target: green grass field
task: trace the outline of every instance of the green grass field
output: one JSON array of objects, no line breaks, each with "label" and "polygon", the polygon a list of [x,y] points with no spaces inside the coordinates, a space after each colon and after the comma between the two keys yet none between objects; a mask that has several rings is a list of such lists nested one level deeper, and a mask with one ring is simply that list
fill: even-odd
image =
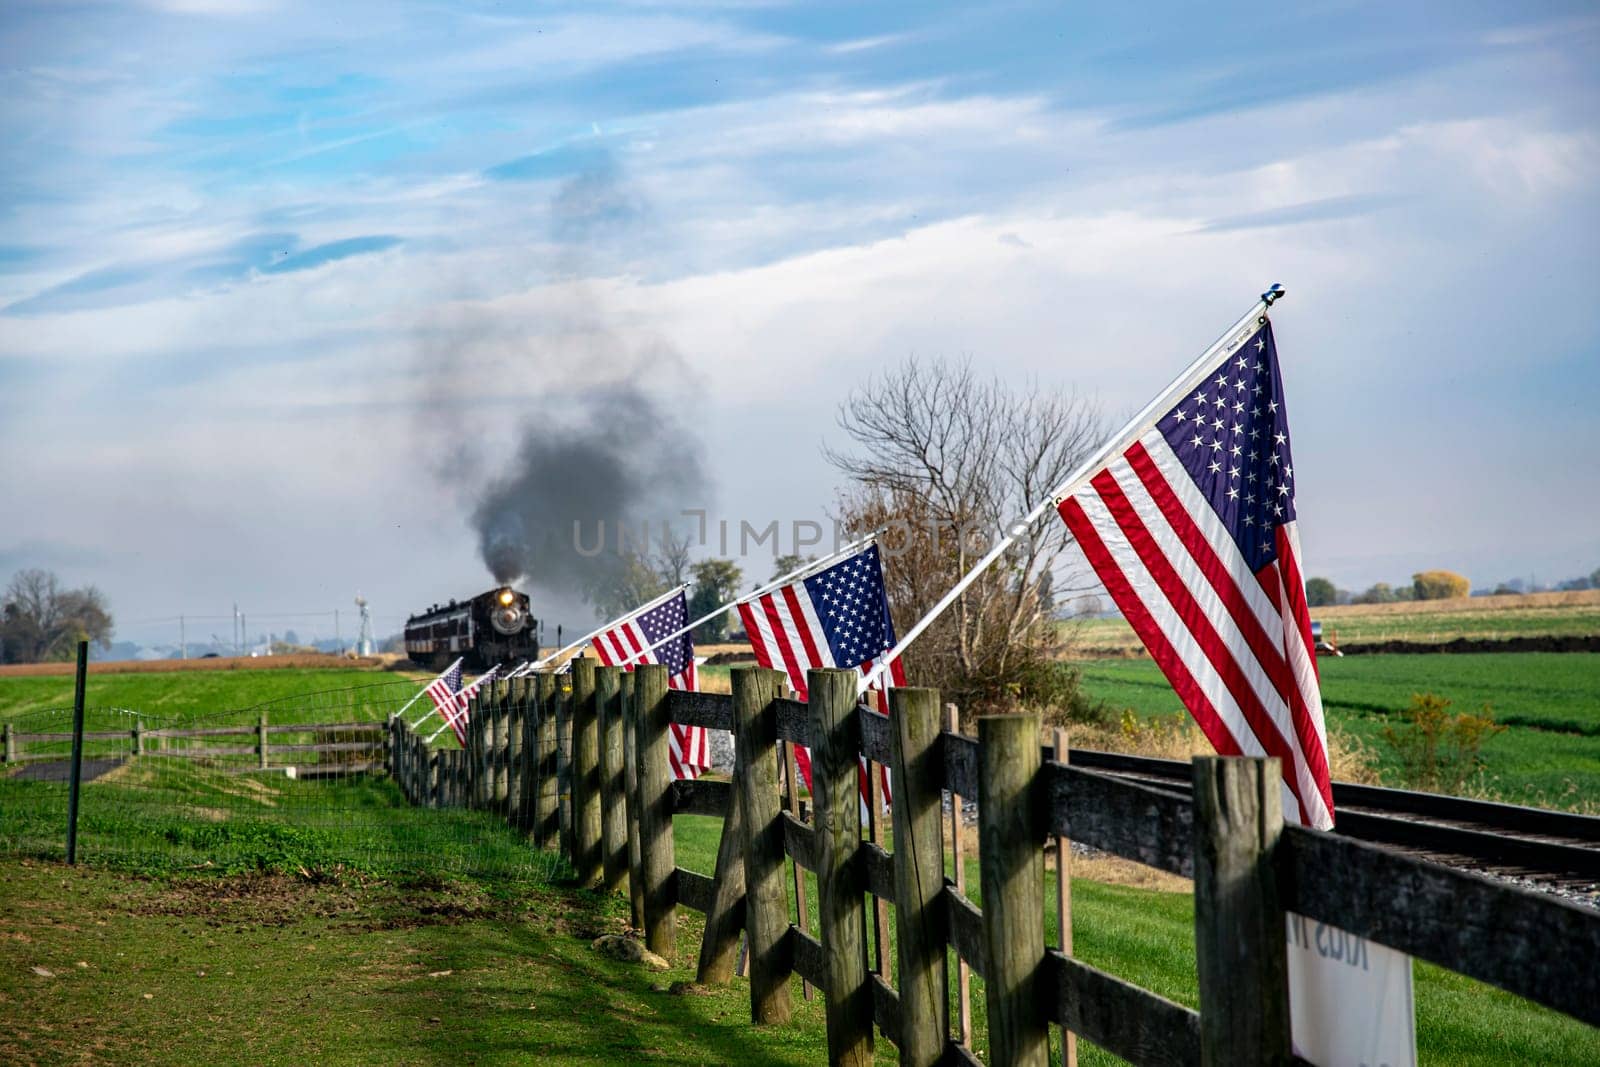
[{"label": "green grass field", "polygon": [[[311,693],[394,683],[409,683],[411,675],[365,669],[339,668],[331,669],[300,669],[118,673],[91,672],[86,682],[86,703],[91,706],[128,708],[157,718],[187,718],[252,707],[268,701],[287,701]],[[70,709],[74,701],[74,679],[70,676],[0,676],[0,721],[50,709]]]},{"label": "green grass field", "polygon": [[[1488,703],[1496,720],[1510,728],[1484,742],[1482,753],[1486,766],[1481,786],[1507,800],[1555,807],[1600,803],[1600,653],[1495,653],[1457,656],[1423,654],[1325,657],[1319,661],[1327,719],[1368,744],[1379,759],[1378,769],[1387,784],[1400,785],[1393,753],[1381,738],[1384,725],[1396,722],[1413,694],[1430,692],[1452,700],[1454,710],[1475,712]],[[1154,662],[1148,659],[1099,659],[1077,662],[1087,692],[1117,709],[1129,708],[1141,716],[1171,715],[1183,710]]]},{"label": "green grass field", "polygon": [[604,959],[588,946],[598,934],[622,932],[625,908],[620,901],[532,882],[399,885],[354,880],[322,884],[284,877],[153,880],[96,870],[4,861],[0,865],[0,1063],[299,1065],[310,1063],[421,1065],[446,1064],[823,1063],[826,1055],[820,1004],[800,1004],[797,1026],[759,1029],[748,1024],[747,990],[669,992],[672,983],[692,979],[698,925],[685,921],[673,970],[661,974]]},{"label": "green grass field", "polygon": [[[658,973],[604,959],[588,947],[593,936],[623,931],[626,909],[622,898],[558,887],[541,878],[452,879],[422,868],[403,878],[378,879],[354,870],[308,878],[271,874],[158,877],[13,859],[0,861],[0,998],[8,1024],[0,1029],[0,1061],[49,1064],[74,1062],[263,1064],[340,1063],[612,1063],[811,1064],[826,1062],[821,998],[805,1001],[794,983],[795,1022],[785,1027],[750,1026],[744,980],[714,991],[692,986],[701,923],[693,912],[680,911],[678,945],[668,972]],[[1421,963],[1416,969],[1419,1049],[1424,1064],[1600,1064],[1600,1031]],[[1192,1007],[1197,1002],[1189,895],[1101,884],[1074,878],[1074,950],[1093,964]],[[710,872],[721,826],[711,818],[675,820],[679,865]],[[982,982],[972,983],[980,1053],[985,1049]],[[1121,1062],[1080,1043],[1084,1065]],[[892,1044],[878,1040],[876,1062],[895,1063]],[[969,867],[971,895],[982,903],[976,865]]]},{"label": "green grass field", "polygon": [[[1312,609],[1312,617],[1323,623],[1325,634],[1344,644],[1397,640],[1436,644],[1461,638],[1478,639],[1585,636],[1600,634],[1600,592],[1513,597],[1487,597],[1374,605],[1349,605]],[[1128,623],[1120,618],[1085,618],[1061,623],[1061,636],[1076,650],[1090,652],[1137,648],[1139,642]]]},{"label": "green grass field", "polygon": [[[700,919],[685,911],[672,970],[659,975],[601,959],[587,947],[592,936],[622,929],[622,901],[552,885],[566,868],[552,857],[531,851],[497,820],[476,813],[411,809],[387,779],[363,777],[325,782],[235,776],[176,763],[155,775],[135,763],[84,788],[82,850],[90,868],[68,869],[40,858],[60,856],[65,791],[57,784],[0,780],[0,883],[0,1003],[12,1025],[0,1028],[0,1061],[55,1063],[91,1058],[118,1063],[484,1062],[614,1063],[618,1062],[819,1063],[827,1058],[820,1000],[803,1001],[795,984],[796,1024],[759,1030],[748,1024],[747,988],[668,990],[693,978]],[[1354,657],[1323,665],[1331,717],[1369,735],[1419,685],[1451,697],[1467,709],[1486,699],[1526,720],[1486,749],[1496,774],[1561,775],[1595,743],[1596,656]],[[1423,1063],[1600,1063],[1600,1031],[1421,963],[1417,966],[1418,1037]],[[1196,1006],[1190,896],[1075,878],[1074,935],[1078,956],[1180,1003]],[[393,676],[362,672],[281,672],[107,676],[105,686],[119,697],[158,697],[170,714],[184,716],[261,703],[314,715],[332,705],[306,699],[304,685],[384,683]],[[1172,712],[1172,696],[1148,660],[1085,663],[1085,682],[1103,698],[1150,716]],[[714,818],[678,817],[675,826],[679,865],[710,874],[721,826]],[[0,718],[37,717],[61,679],[0,679]],[[974,981],[974,1007],[983,1048],[983,984]],[[968,864],[969,893],[981,904],[978,869]],[[1084,1064],[1119,1062],[1083,1045]],[[877,1061],[894,1063],[892,1045],[879,1041]],[[1532,745],[1556,737],[1565,753]]]}]

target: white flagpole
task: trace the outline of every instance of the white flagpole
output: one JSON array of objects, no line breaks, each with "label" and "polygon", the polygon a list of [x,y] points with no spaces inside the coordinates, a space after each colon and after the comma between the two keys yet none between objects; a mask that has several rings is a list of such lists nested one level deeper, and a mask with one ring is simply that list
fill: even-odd
[{"label": "white flagpole", "polygon": [[681,628],[644,649],[625,658],[617,665],[626,666],[660,647],[739,606],[774,589],[825,567],[838,557],[872,541],[883,533],[887,527],[881,527],[864,537],[843,546],[822,559],[809,562],[773,580],[752,592],[729,602]]},{"label": "white flagpole", "polygon": [[[482,675],[473,683],[462,691],[469,694],[473,694],[484,679],[494,674],[501,664],[497,664]],[[446,718],[444,724],[424,741],[430,745],[445,729],[450,728],[450,720]],[[467,711],[463,704],[460,709],[463,715]],[[445,717],[441,713],[441,718]]]},{"label": "white flagpole", "polygon": [[533,663],[533,669],[538,669],[587,644],[595,637],[657,606],[678,593],[689,588],[689,583],[683,583],[633,610],[615,618],[587,634],[580,639]]},{"label": "white flagpole", "polygon": [[860,680],[857,692],[865,692],[923,631],[927,629],[972,583],[1046,512],[1071,495],[1117,451],[1148,430],[1175,400],[1197,384],[1197,380],[1209,372],[1211,363],[1238,331],[1263,314],[1285,291],[1275,283],[1259,300],[1117,433],[1110,438],[1025,516],[1013,524],[1006,535],[932,608]]},{"label": "white flagpole", "polygon": [[[428,683],[423,686],[403,707],[391,715],[391,719],[402,715],[426,692],[428,687],[461,662],[463,657],[459,658]],[[426,715],[424,719],[419,721],[425,721]]]}]

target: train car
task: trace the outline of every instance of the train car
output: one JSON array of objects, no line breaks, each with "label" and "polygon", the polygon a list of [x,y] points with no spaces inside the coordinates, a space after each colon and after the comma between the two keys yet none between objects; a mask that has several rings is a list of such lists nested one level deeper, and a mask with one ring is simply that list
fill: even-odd
[{"label": "train car", "polygon": [[408,618],[404,632],[404,644],[409,659],[423,666],[440,671],[461,656],[467,669],[481,671],[497,664],[512,665],[539,657],[537,620],[532,616],[529,595],[501,586],[464,601],[438,605]]}]

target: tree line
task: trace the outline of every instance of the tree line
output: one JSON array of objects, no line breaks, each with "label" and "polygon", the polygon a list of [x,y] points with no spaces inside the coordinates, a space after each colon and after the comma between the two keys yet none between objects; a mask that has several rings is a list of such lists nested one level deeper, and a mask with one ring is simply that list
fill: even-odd
[{"label": "tree line", "polygon": [[1512,595],[1535,592],[1558,591],[1577,591],[1600,588],[1600,569],[1596,569],[1592,574],[1562,581],[1552,588],[1525,583],[1518,579],[1501,583],[1493,589],[1472,590],[1470,581],[1464,576],[1448,570],[1430,570],[1414,574],[1410,583],[1378,582],[1358,593],[1338,588],[1332,581],[1324,577],[1313,577],[1306,582],[1307,602],[1312,607],[1352,604],[1377,604],[1412,601],[1447,599],[1484,595]]},{"label": "tree line", "polygon": [[25,663],[72,659],[78,642],[87,641],[108,649],[113,631],[113,618],[104,596],[96,587],[89,585],[74,589],[65,588],[54,572],[32,568],[15,573],[0,598],[0,663]]}]

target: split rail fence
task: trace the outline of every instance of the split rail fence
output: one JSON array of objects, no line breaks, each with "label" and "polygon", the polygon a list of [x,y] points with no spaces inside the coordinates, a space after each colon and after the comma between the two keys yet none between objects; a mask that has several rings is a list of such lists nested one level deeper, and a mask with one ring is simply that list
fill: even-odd
[{"label": "split rail fence", "polygon": [[[629,893],[634,923],[653,952],[673,954],[680,905],[706,914],[697,980],[729,983],[745,935],[752,1021],[772,1025],[790,1019],[792,975],[823,996],[831,1062],[870,1063],[875,1033],[897,1045],[903,1064],[976,1063],[965,999],[968,970],[984,978],[990,1062],[998,1065],[1046,1063],[1052,1024],[1140,1065],[1290,1063],[1285,911],[1368,938],[1600,1026],[1600,912],[1332,834],[1283,824],[1276,760],[1196,758],[1193,799],[1070,765],[1042,748],[1038,720],[1023,715],[981,718],[976,739],[941,727],[938,694],[925,688],[891,690],[887,717],[857,704],[855,671],[810,672],[808,703],[787,699],[781,672],[735,667],[731,696],[668,691],[666,667],[644,664],[631,674],[579,658],[566,676],[542,674],[497,684],[475,699],[465,750],[433,751],[400,719],[389,723],[388,767],[414,804],[498,810],[536,846],[561,850],[582,884]],[[1106,973],[1045,942],[1044,846],[1067,839],[1194,880],[1199,1012]],[[736,745],[733,782],[671,780],[667,736],[672,723],[732,731]],[[724,828],[713,877],[676,867],[671,826],[677,813],[722,816]],[[946,796],[954,849],[960,850],[961,797],[977,798],[981,909],[947,875]],[[860,801],[862,759],[892,769],[892,853]],[[805,900],[791,923],[785,858],[816,875],[819,936],[807,931]],[[811,749],[812,814],[805,820],[789,768],[795,744]],[[952,1034],[948,948],[958,958],[956,1028]],[[895,936],[890,954],[886,904],[893,904]]]},{"label": "split rail fence", "polygon": [[[272,723],[264,711],[255,724],[200,727],[147,727],[137,718],[128,729],[85,731],[82,736],[90,759],[99,754],[97,745],[118,758],[149,755],[198,760],[236,760],[240,757],[254,757],[254,762],[235,765],[241,770],[262,770],[293,765],[304,776],[315,776],[321,768],[344,776],[379,767],[385,727],[378,722]],[[30,731],[17,729],[15,723],[6,723],[0,736],[0,763],[59,762],[69,758],[73,733],[65,731]],[[312,740],[272,740],[288,735]],[[247,743],[229,743],[230,739],[247,739]]]}]

